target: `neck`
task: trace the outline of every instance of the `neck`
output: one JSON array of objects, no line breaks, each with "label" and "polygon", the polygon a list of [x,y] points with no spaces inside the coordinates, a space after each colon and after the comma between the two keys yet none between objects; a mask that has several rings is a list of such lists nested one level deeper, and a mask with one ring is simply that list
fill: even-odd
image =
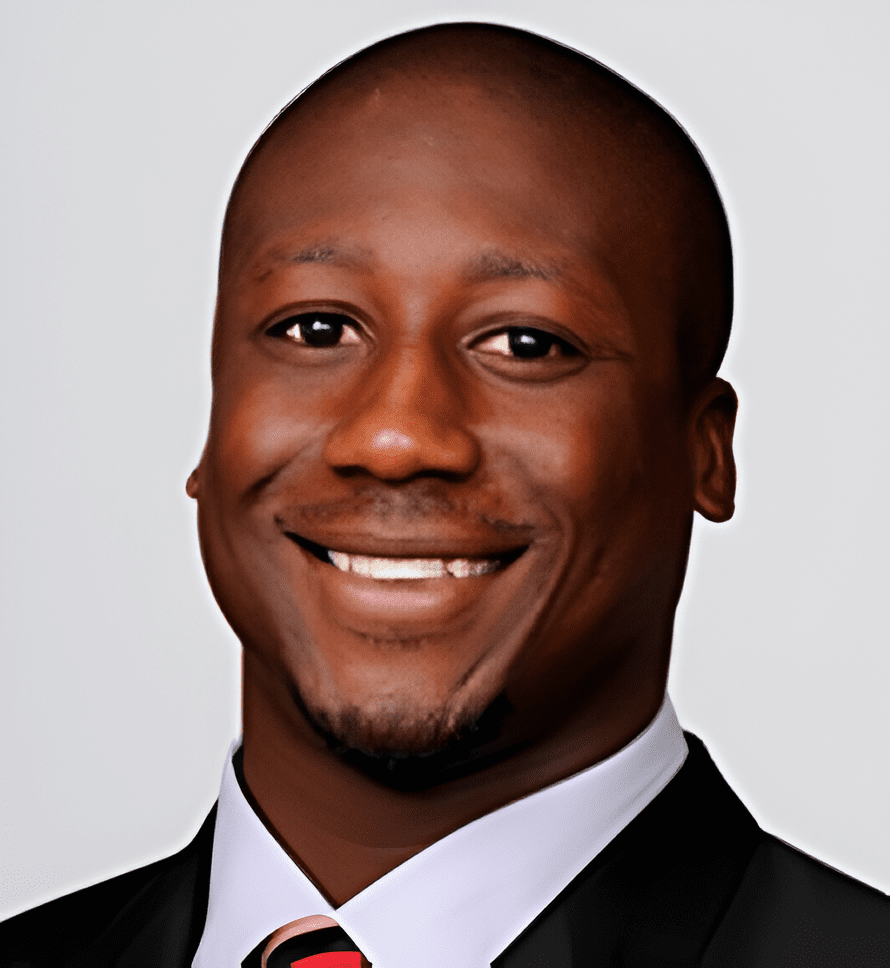
[{"label": "neck", "polygon": [[336,907],[420,851],[469,822],[596,763],[625,746],[651,722],[663,701],[666,673],[649,667],[619,682],[603,683],[584,706],[544,737],[519,741],[486,758],[483,767],[421,790],[394,789],[343,761],[317,734],[272,677],[246,663],[244,687],[244,774],[251,804],[282,846]]}]

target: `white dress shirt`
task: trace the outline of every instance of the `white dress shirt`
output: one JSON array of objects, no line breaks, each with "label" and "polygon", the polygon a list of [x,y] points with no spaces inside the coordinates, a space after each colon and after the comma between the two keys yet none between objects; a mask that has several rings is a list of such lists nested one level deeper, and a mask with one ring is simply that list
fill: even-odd
[{"label": "white dress shirt", "polygon": [[207,921],[192,968],[239,968],[243,958],[277,927],[311,914],[334,917],[376,968],[486,968],[663,788],[682,766],[689,749],[668,697],[651,724],[622,750],[583,771],[472,821],[410,858],[339,907],[333,908],[273,837],[246,801],[234,773],[231,757],[241,740],[232,745],[224,770],[213,843]]}]

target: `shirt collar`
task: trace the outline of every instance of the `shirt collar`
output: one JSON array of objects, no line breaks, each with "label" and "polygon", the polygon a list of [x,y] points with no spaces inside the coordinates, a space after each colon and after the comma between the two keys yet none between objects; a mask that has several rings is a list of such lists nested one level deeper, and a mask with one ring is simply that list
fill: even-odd
[{"label": "shirt collar", "polygon": [[225,765],[213,842],[208,913],[204,930],[193,968],[236,966],[268,933],[300,917],[322,914],[335,918],[376,968],[454,968],[487,968],[564,888],[662,790],[684,762],[688,749],[672,704],[667,697],[652,723],[626,747],[599,763],[469,823],[407,860],[335,910],[271,835],[246,801],[233,771],[232,756],[241,739],[232,745]]}]

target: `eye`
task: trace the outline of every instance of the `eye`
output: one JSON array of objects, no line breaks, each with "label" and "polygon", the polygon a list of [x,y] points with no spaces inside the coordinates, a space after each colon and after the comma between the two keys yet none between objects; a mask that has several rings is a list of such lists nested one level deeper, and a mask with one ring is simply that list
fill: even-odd
[{"label": "eye", "polygon": [[354,321],[342,314],[327,312],[308,312],[289,317],[275,324],[267,332],[272,337],[286,337],[299,344],[314,348],[329,348],[360,343],[360,338]]},{"label": "eye", "polygon": [[552,356],[578,356],[580,351],[563,339],[545,331],[529,327],[511,327],[499,333],[488,337],[477,343],[475,348],[480,352],[520,359],[540,359]]}]

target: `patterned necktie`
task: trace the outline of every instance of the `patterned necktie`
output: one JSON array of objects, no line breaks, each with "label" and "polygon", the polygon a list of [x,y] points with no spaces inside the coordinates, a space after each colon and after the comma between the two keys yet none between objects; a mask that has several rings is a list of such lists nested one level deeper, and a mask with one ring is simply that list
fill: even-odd
[{"label": "patterned necktie", "polygon": [[318,915],[299,919],[278,929],[263,942],[242,963],[243,968],[318,968],[372,968],[355,944],[333,919]]}]

